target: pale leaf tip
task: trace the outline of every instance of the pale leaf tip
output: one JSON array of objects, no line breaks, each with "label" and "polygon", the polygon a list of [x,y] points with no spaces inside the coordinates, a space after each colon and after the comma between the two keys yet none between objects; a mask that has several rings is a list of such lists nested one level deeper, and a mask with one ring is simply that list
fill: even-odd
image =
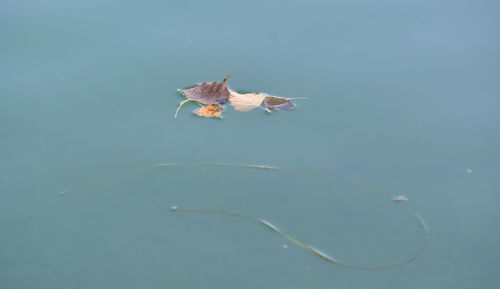
[{"label": "pale leaf tip", "polygon": [[401,203],[408,202],[409,200],[409,198],[405,196],[399,195],[398,196],[394,196],[392,197],[392,201],[396,203]]}]

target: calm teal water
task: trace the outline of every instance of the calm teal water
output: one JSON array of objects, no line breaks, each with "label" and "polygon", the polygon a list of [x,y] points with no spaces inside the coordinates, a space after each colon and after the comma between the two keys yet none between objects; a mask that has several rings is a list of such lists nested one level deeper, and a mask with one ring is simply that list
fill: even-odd
[{"label": "calm teal water", "polygon": [[[134,1],[3,1],[0,5],[0,283],[1,289],[34,288],[496,288],[500,287],[500,229],[500,132],[500,69],[499,8],[497,1]],[[185,107],[177,120],[171,118],[180,99],[175,90],[201,81],[221,80],[229,72],[233,89],[265,92],[283,97],[309,96],[295,111],[266,114],[263,110],[246,113],[226,112],[224,120],[199,119],[190,114],[195,106]],[[300,250],[262,226],[235,219],[207,215],[169,212],[171,206],[221,209],[266,219],[289,233],[346,262],[369,265],[394,262],[412,254],[420,244],[419,228],[406,209],[410,205],[424,218],[430,230],[428,249],[413,263],[393,270],[372,272],[350,270],[333,266]],[[332,183],[318,178],[262,171],[219,168],[163,169],[136,176],[60,198],[58,192],[121,172],[161,162],[218,162],[274,165],[297,171],[354,179],[409,198],[409,204],[394,204],[386,197],[352,185]]]}]

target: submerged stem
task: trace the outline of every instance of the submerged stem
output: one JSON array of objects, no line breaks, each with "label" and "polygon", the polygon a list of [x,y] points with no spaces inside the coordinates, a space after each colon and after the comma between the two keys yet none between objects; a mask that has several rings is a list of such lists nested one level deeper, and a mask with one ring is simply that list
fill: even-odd
[{"label": "submerged stem", "polygon": [[[372,266],[367,266],[355,265],[339,261],[327,254],[287,234],[271,223],[265,220],[237,213],[228,212],[220,210],[197,208],[180,208],[175,206],[170,208],[172,212],[187,212],[220,215],[255,222],[267,228],[308,253],[332,264],[342,267],[360,270],[385,270],[402,266],[412,262],[423,253],[427,245],[428,229],[426,224],[422,217],[414,210],[410,207],[407,207],[419,226],[422,234],[423,242],[419,249],[411,256],[402,261],[391,264]],[[122,173],[76,187],[59,193],[60,196],[65,196],[71,193],[100,186],[104,184],[118,180],[124,177],[133,176],[153,170],[163,168],[228,168],[249,169],[284,172],[284,168],[266,165],[242,164],[220,163],[189,163],[185,164],[169,163],[161,163]],[[349,179],[342,179],[331,176],[305,173],[291,172],[287,173],[301,177],[308,176],[316,176],[328,181],[345,183],[387,196],[393,204],[401,204],[392,202],[392,194],[386,191]],[[184,103],[190,100],[185,100]]]},{"label": "submerged stem", "polygon": [[340,261],[323,252],[311,245],[309,245],[298,239],[286,233],[270,222],[262,219],[237,213],[227,212],[226,211],[200,208],[182,208],[175,206],[171,207],[171,212],[192,212],[197,213],[218,215],[246,220],[249,221],[260,224],[306,252],[323,260],[331,264],[346,268],[367,271],[377,271],[390,269],[403,266],[410,263],[423,253],[427,244],[427,229],[424,221],[416,212],[412,211],[414,217],[421,227],[423,234],[423,242],[420,248],[412,255],[406,259],[396,263],[373,266],[365,266],[346,263]]}]

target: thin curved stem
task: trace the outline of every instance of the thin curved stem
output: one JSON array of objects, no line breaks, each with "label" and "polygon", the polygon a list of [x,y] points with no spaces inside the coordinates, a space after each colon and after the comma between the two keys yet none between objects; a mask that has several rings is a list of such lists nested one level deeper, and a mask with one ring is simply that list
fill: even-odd
[{"label": "thin curved stem", "polygon": [[177,118],[178,113],[183,105],[188,102],[193,101],[195,100],[187,99],[183,101],[182,101],[177,108],[174,115],[174,118]]},{"label": "thin curved stem", "polygon": [[[261,219],[237,213],[228,212],[220,210],[209,209],[172,207],[171,212],[186,212],[210,214],[220,215],[255,222],[267,228],[292,243],[306,252],[323,260],[331,264],[347,268],[361,270],[385,270],[402,266],[412,262],[425,251],[428,241],[428,229],[424,220],[416,211],[409,207],[409,211],[417,222],[422,232],[423,242],[419,249],[411,256],[402,261],[391,264],[372,266],[363,266],[341,262],[327,254],[312,246],[305,243],[286,233],[268,221]],[[250,169],[271,171],[284,172],[284,168],[266,165],[242,164],[220,163],[188,163],[184,164],[170,163],[161,163],[122,173],[100,180],[88,183],[59,193],[60,196],[65,196],[71,193],[100,186],[104,184],[118,180],[124,177],[133,176],[153,170],[163,168],[229,168]],[[326,175],[312,174],[305,172],[291,172],[287,171],[288,174],[304,177],[305,176],[315,176],[329,181],[349,184],[374,192],[380,193],[391,198],[388,198],[392,203],[392,193],[352,180],[338,178]],[[395,205],[400,203],[393,202]]]},{"label": "thin curved stem", "polygon": [[352,269],[368,271],[375,271],[386,270],[403,266],[412,262],[425,251],[427,243],[427,230],[424,220],[414,211],[413,215],[421,227],[423,234],[423,242],[420,248],[412,255],[406,259],[395,263],[372,266],[365,266],[346,263],[339,261],[328,254],[286,233],[270,222],[262,219],[237,213],[228,212],[220,210],[197,208],[182,208],[175,206],[170,208],[172,212],[186,212],[219,215],[227,217],[236,218],[254,222],[259,224],[265,227],[298,247],[308,253],[336,266]]}]

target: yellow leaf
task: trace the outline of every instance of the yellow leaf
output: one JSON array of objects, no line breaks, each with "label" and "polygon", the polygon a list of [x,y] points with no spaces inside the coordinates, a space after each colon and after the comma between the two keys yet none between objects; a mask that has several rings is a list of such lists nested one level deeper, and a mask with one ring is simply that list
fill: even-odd
[{"label": "yellow leaf", "polygon": [[213,117],[218,118],[222,118],[222,114],[224,110],[220,105],[216,104],[211,104],[199,108],[194,111],[195,114],[201,117],[211,118]]}]

